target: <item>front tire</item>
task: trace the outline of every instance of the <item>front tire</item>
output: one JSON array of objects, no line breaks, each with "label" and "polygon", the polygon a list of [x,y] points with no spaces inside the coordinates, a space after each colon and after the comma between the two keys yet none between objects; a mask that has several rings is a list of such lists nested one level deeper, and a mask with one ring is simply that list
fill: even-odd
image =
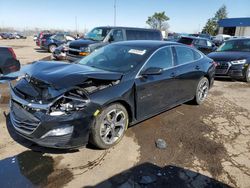
[{"label": "front tire", "polygon": [[196,89],[196,95],[195,93],[194,103],[198,105],[199,105],[204,102],[204,101],[206,98],[208,94],[209,88],[209,81],[206,77],[202,77],[199,81]]},{"label": "front tire", "polygon": [[246,71],[245,77],[245,81],[249,83],[250,83],[250,65],[249,65]]},{"label": "front tire", "polygon": [[125,107],[118,103],[115,103],[110,105],[103,109],[101,113],[97,115],[91,127],[90,142],[100,149],[107,149],[117,144],[123,137],[127,129],[128,125],[129,119],[127,111]]}]

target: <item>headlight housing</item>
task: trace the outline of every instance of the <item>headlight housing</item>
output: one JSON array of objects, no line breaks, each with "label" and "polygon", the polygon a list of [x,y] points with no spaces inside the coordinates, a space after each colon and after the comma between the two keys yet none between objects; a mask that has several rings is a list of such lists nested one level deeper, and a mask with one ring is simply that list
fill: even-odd
[{"label": "headlight housing", "polygon": [[90,47],[81,47],[80,50],[82,52],[90,52]]},{"label": "headlight housing", "polygon": [[234,65],[241,64],[245,64],[246,63],[246,59],[241,59],[243,60],[237,60],[229,62]]},{"label": "headlight housing", "polygon": [[90,101],[84,92],[84,91],[76,89],[68,92],[58,99],[50,108],[50,115],[53,116],[57,116],[64,115],[73,111],[79,111],[84,109]]}]

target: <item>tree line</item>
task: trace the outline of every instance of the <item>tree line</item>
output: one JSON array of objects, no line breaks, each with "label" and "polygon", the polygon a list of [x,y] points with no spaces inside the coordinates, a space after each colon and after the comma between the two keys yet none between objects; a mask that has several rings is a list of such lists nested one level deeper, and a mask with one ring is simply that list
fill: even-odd
[{"label": "tree line", "polygon": [[[213,36],[217,34],[219,29],[218,21],[222,19],[227,18],[228,12],[227,14],[227,9],[225,5],[221,5],[223,6],[218,9],[213,17],[208,19],[205,25],[202,30],[202,33],[205,33]],[[162,12],[155,12],[151,17],[150,15],[146,21],[146,25],[147,23],[151,28],[156,29],[158,29],[162,31],[167,31],[169,27],[168,23],[167,22],[170,18],[166,15],[164,11]]]}]

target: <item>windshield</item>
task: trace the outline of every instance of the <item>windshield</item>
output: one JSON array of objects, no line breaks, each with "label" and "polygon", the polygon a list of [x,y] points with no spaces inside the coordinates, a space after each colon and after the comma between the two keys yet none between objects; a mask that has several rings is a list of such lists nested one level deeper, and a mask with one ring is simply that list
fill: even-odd
[{"label": "windshield", "polygon": [[241,51],[250,52],[250,38],[249,40],[243,39],[245,40],[230,40],[223,43],[217,50],[218,52],[231,51]]},{"label": "windshield", "polygon": [[109,45],[101,48],[95,51],[81,60],[80,59],[79,64],[85,65],[96,68],[114,72],[120,72],[125,73],[130,71],[136,67],[138,65],[145,61],[145,60],[148,56],[149,52],[150,49],[146,48],[130,46],[125,45],[113,44],[114,45]]},{"label": "windshield", "polygon": [[109,28],[94,28],[94,29],[87,33],[85,36],[86,39],[89,39],[97,41],[101,41],[106,37],[110,30]]}]

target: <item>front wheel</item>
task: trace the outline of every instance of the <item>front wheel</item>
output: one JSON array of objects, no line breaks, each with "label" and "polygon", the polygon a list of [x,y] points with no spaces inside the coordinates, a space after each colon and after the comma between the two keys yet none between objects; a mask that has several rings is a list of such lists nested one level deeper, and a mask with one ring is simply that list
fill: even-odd
[{"label": "front wheel", "polygon": [[194,100],[195,104],[200,105],[206,98],[208,94],[209,88],[209,80],[205,77],[204,77],[200,79],[197,86],[196,91],[196,92]]},{"label": "front wheel", "polygon": [[246,72],[245,77],[245,81],[249,83],[250,83],[250,65],[249,65]]},{"label": "front wheel", "polygon": [[93,144],[97,147],[101,149],[107,149],[117,144],[122,138],[123,137],[128,126],[129,119],[127,111],[124,106],[118,103],[116,103],[110,105],[103,109],[101,113],[96,117],[93,123],[91,128],[90,141]]}]

